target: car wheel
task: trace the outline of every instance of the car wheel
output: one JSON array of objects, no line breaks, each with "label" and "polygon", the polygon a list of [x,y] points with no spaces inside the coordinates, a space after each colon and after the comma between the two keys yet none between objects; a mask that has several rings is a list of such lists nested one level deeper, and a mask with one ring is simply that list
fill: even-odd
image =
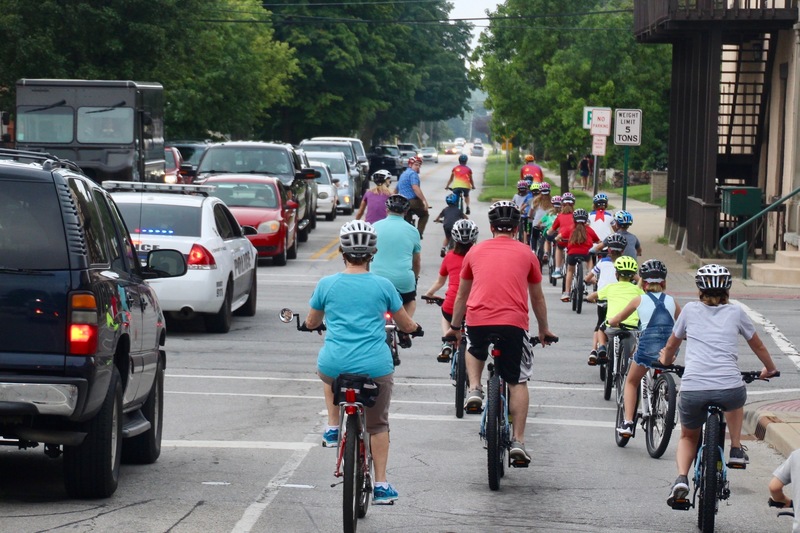
[{"label": "car wheel", "polygon": [[325,219],[328,221],[332,221],[334,220],[336,215],[336,211],[335,208],[330,212],[332,213],[328,213],[325,215]]},{"label": "car wheel", "polygon": [[164,363],[166,357],[164,351],[159,350],[159,359],[153,384],[147,399],[141,410],[145,418],[150,422],[151,426],[149,430],[137,436],[124,440],[122,450],[122,461],[131,464],[150,464],[155,462],[160,455],[161,449],[163,413]]},{"label": "car wheel", "polygon": [[227,333],[230,329],[232,318],[232,294],[233,290],[232,283],[228,282],[222,304],[220,310],[216,313],[203,315],[204,320],[207,331],[211,333]]},{"label": "car wheel", "polygon": [[246,316],[251,317],[256,315],[257,299],[257,272],[254,268],[250,288],[246,302],[234,312],[238,316]]},{"label": "car wheel", "polygon": [[285,244],[282,251],[278,254],[272,257],[272,264],[275,266],[282,266],[286,265],[288,256],[287,251],[287,244]]},{"label": "car wheel", "polygon": [[310,216],[310,220],[309,229],[316,229],[317,225],[317,213],[316,208]]},{"label": "car wheel", "polygon": [[119,481],[122,441],[122,386],[118,369],[113,367],[110,385],[100,410],[93,419],[85,423],[83,429],[87,434],[83,442],[77,446],[64,446],[64,456],[63,463],[65,487],[69,497],[90,499],[110,497],[115,491]]},{"label": "car wheel", "polygon": [[295,233],[295,237],[292,242],[291,246],[288,247],[286,252],[288,259],[296,259],[297,257],[297,240],[296,235]]},{"label": "car wheel", "polygon": [[297,234],[297,239],[301,242],[306,242],[308,241],[309,233],[309,226],[306,226],[306,228],[302,230],[299,230]]},{"label": "car wheel", "polygon": [[354,211],[353,208],[347,208],[343,209],[343,214],[348,215],[352,215],[353,211]]}]

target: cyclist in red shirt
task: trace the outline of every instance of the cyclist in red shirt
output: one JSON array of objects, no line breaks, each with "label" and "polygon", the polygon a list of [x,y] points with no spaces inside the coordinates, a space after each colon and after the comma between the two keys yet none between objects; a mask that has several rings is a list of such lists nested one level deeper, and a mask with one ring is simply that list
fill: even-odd
[{"label": "cyclist in red shirt", "polygon": [[472,170],[466,164],[468,160],[468,156],[463,154],[458,157],[459,164],[452,169],[451,175],[444,189],[448,189],[452,183],[453,187],[452,189],[455,194],[464,196],[465,214],[470,215],[470,206],[469,194],[470,190],[475,189]]},{"label": "cyclist in red shirt", "polygon": [[[567,291],[571,289],[572,280],[575,273],[575,266],[579,261],[586,262],[589,260],[589,251],[593,244],[601,242],[596,233],[588,224],[588,214],[586,210],[582,209],[576,209],[572,214],[574,222],[573,228],[564,234],[567,240],[566,248],[567,254],[567,270],[565,284]],[[570,301],[570,293],[565,291],[562,295],[561,300],[565,302]],[[581,299],[584,295],[576,295]]]},{"label": "cyclist in red shirt", "polygon": [[527,175],[533,176],[533,181],[540,183],[544,180],[542,168],[534,163],[535,159],[533,155],[529,154],[525,156],[525,160],[526,164],[522,167],[520,171],[520,175],[521,179],[526,179]]},{"label": "cyclist in red shirt", "polygon": [[556,268],[553,274],[554,279],[564,277],[566,269],[564,268],[566,247],[569,235],[574,227],[575,223],[573,216],[575,198],[573,194],[569,192],[565,192],[561,197],[561,212],[557,215],[547,235],[551,237],[555,236],[556,250]]}]

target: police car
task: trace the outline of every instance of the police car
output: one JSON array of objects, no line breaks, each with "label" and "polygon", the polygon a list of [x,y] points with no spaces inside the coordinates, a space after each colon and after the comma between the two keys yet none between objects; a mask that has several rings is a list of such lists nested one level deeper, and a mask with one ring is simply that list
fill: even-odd
[{"label": "police car", "polygon": [[210,195],[215,187],[206,185],[178,185],[150,183],[105,181],[102,186],[110,191],[114,200],[121,212],[141,259],[150,251],[162,248],[177,249],[185,255],[188,268],[186,275],[179,278],[152,279],[149,284],[155,289],[163,310],[174,318],[191,318],[199,313],[203,318],[208,332],[225,333],[230,330],[232,315],[254,316],[256,312],[257,294],[257,252],[246,235],[256,233],[256,229],[248,226],[242,228],[222,200]]}]

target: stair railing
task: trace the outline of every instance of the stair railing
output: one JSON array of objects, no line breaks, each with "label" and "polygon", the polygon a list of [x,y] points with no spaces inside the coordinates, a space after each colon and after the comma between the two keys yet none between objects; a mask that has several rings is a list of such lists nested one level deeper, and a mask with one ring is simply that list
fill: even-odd
[{"label": "stair railing", "polygon": [[732,230],[721,237],[719,241],[719,248],[723,253],[732,254],[738,254],[742,264],[742,279],[747,279],[748,270],[747,269],[747,251],[748,241],[744,240],[734,247],[730,249],[726,248],[724,243],[737,234],[741,232],[750,225],[763,216],[776,208],[800,192],[800,186],[793,191],[779,199],[760,211]]}]

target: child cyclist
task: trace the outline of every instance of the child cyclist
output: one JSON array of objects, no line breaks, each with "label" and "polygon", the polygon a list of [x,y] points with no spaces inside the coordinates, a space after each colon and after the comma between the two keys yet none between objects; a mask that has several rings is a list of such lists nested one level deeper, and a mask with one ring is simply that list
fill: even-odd
[{"label": "child cyclist", "polygon": [[565,235],[569,234],[574,226],[574,220],[572,214],[574,210],[575,198],[572,193],[566,192],[561,197],[561,210],[547,234],[552,236],[557,235],[555,241],[557,246],[556,251],[556,268],[553,277],[559,278],[564,276],[564,258],[567,241]]},{"label": "child cyclist", "polygon": [[523,238],[526,238],[525,231],[525,222],[527,219],[531,201],[533,198],[533,193],[530,188],[530,183],[525,180],[520,180],[517,184],[517,193],[513,196],[512,201],[517,207],[519,209],[521,216],[520,226],[523,232]]},{"label": "child cyclist", "polygon": [[[614,216],[614,221],[615,232],[623,236],[626,241],[626,248],[623,254],[635,258],[642,255],[642,250],[640,242],[636,236],[628,231],[633,222],[633,217],[631,213],[627,211],[617,211]],[[598,245],[593,248],[594,253],[601,250],[602,246]]]},{"label": "child cyclist", "polygon": [[639,316],[641,332],[633,359],[636,364],[629,367],[624,390],[624,419],[616,430],[623,438],[632,436],[637,399],[637,390],[643,377],[654,361],[658,360],[659,352],[665,345],[671,333],[674,322],[680,314],[680,307],[673,298],[665,293],[667,272],[666,266],[660,260],[647,260],[640,267],[640,285],[646,293],[635,298],[619,313],[608,320],[609,326],[616,327],[635,310]]},{"label": "child cyclist", "polygon": [[[586,276],[585,280],[587,284],[596,283],[598,291],[602,289],[606,286],[617,281],[614,263],[622,254],[625,247],[625,239],[621,236],[615,235],[611,235],[607,242],[607,255],[597,262],[597,263]],[[598,320],[594,329],[592,345],[588,361],[588,366],[595,366],[597,363],[597,351],[599,347],[605,345],[605,341],[602,335],[601,328],[605,322],[607,313],[607,301],[597,299],[597,310]]]},{"label": "child cyclist", "polygon": [[[593,302],[604,299],[607,303],[607,317],[614,317],[627,306],[631,300],[645,293],[634,283],[638,270],[638,264],[634,258],[623,255],[616,259],[614,263],[616,277],[617,281],[606,286],[595,293],[590,294],[586,300]],[[627,318],[621,321],[618,327],[614,328],[610,327],[607,320],[601,327],[599,332],[600,344],[597,351],[597,362],[604,363],[608,361],[607,354],[607,347],[609,338],[623,330],[638,330],[639,320],[637,312],[633,311]]]},{"label": "child cyclist", "polygon": [[444,241],[440,253],[441,257],[444,257],[450,245],[451,233],[455,223],[459,220],[466,218],[466,216],[458,206],[458,197],[456,193],[451,193],[446,198],[446,207],[440,213],[434,221],[443,224],[444,236]]},{"label": "child cyclist", "polygon": [[[565,234],[562,233],[567,240],[566,250],[567,256],[566,292],[562,293],[561,300],[567,303],[570,299],[570,293],[572,281],[575,271],[578,262],[586,262],[589,258],[589,251],[593,244],[600,242],[600,240],[596,234],[591,228],[587,226],[588,218],[588,213],[583,209],[578,209],[573,212],[574,226],[572,230]],[[575,296],[578,298],[583,298],[583,294]]]},{"label": "child cyclist", "polygon": [[710,264],[699,268],[694,279],[699,290],[699,301],[693,301],[686,304],[677,320],[667,343],[660,353],[660,362],[665,365],[673,364],[682,341],[686,338],[685,367],[681,382],[679,404],[681,434],[676,453],[677,477],[667,502],[671,507],[677,501],[686,499],[689,493],[688,472],[697,450],[697,445],[707,414],[707,405],[712,402],[723,407],[731,442],[728,464],[743,468],[750,461],[741,444],[741,433],[747,392],[738,367],[738,336],[742,334],[753,352],[764,365],[759,377],[765,379],[775,375],[777,370],[772,358],[756,332],[754,325],[741,306],[729,302],[729,290],[733,281],[729,270],[722,265]]},{"label": "child cyclist", "polygon": [[555,240],[555,237],[548,234],[557,216],[561,211],[561,195],[554,195],[551,200],[552,207],[542,218],[540,222],[542,228],[542,232],[545,238],[544,247],[544,254],[542,259],[543,263],[549,261],[550,254],[554,251],[551,249]]},{"label": "child cyclist", "polygon": [[553,206],[550,195],[551,189],[549,182],[542,182],[539,186],[539,194],[534,197],[532,204],[530,217],[531,223],[531,235],[530,237],[531,247],[534,252],[538,252],[540,239],[543,234],[543,225],[542,220],[552,210]]},{"label": "child cyclist", "polygon": [[[442,329],[443,335],[450,329],[453,308],[459,285],[461,268],[466,254],[477,240],[478,236],[478,226],[473,220],[459,220],[453,225],[451,236],[455,244],[454,249],[446,254],[439,270],[439,277],[424,295],[431,298],[447,281],[448,285],[442,309]],[[449,343],[444,343],[437,359],[440,362],[448,362],[450,358],[451,347]]]}]

